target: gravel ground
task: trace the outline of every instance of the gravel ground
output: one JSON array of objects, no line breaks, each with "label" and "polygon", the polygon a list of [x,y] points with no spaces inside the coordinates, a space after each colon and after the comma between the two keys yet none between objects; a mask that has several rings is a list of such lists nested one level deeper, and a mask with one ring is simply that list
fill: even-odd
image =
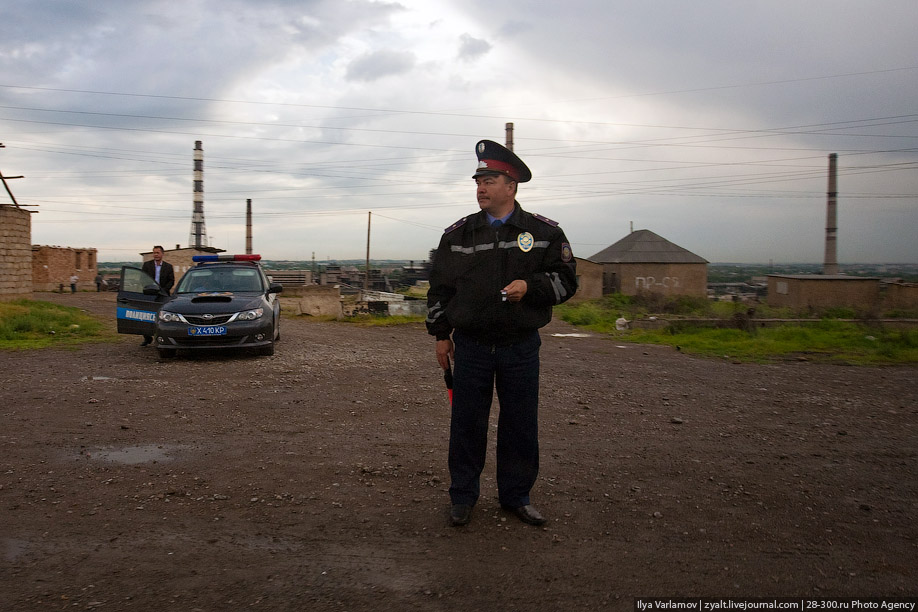
[{"label": "gravel ground", "polygon": [[[285,317],[276,354],[272,358],[225,352],[160,360],[134,336],[72,350],[0,351],[0,609],[15,611],[60,609],[221,611],[226,610],[632,610],[636,597],[897,597],[918,596],[918,367],[851,367],[800,362],[754,365],[692,358],[669,348],[632,345],[605,336],[575,337],[576,329],[555,320],[543,331],[541,428],[542,470],[532,501],[551,521],[543,528],[528,527],[500,509],[494,484],[493,442],[472,524],[461,529],[449,527],[446,459],[449,407],[431,341],[420,324],[377,329]],[[79,306],[114,324],[114,293],[36,294],[36,298]]]}]

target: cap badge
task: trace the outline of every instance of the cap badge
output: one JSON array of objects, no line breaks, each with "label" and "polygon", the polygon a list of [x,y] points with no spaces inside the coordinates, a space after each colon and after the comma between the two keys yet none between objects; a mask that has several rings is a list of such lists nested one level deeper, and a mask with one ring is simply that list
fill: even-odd
[{"label": "cap badge", "polygon": [[524,253],[528,253],[533,248],[534,244],[534,239],[531,233],[527,232],[524,232],[518,235],[517,242],[519,247]]},{"label": "cap badge", "polygon": [[483,153],[484,153],[486,147],[484,142],[479,142],[477,148],[477,149],[480,154]]}]

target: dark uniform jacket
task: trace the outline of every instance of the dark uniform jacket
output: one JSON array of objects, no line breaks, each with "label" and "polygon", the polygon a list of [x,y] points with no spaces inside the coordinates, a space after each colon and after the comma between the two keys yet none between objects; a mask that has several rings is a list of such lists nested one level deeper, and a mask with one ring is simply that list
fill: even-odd
[{"label": "dark uniform jacket", "polygon": [[[171,291],[172,287],[175,282],[174,270],[172,265],[167,262],[163,261],[161,265],[159,286],[167,292]],[[150,276],[150,277],[155,279],[155,261],[151,259],[143,263],[141,270]]]},{"label": "dark uniform jacket", "polygon": [[[525,211],[515,202],[515,209],[504,225],[497,229],[490,227],[485,211],[465,217],[446,230],[434,255],[428,295],[427,331],[439,340],[448,339],[453,330],[458,330],[482,342],[490,344],[511,344],[550,322],[552,306],[567,301],[576,291],[576,266],[570,246],[563,232],[556,222]],[[502,301],[501,290],[517,278],[527,282],[527,292],[521,301],[516,303]]]}]

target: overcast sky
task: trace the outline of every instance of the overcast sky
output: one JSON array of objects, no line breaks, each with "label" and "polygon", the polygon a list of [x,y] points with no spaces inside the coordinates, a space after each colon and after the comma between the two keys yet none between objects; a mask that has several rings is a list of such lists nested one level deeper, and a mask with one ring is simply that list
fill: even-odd
[{"label": "overcast sky", "polygon": [[480,0],[301,0],[83,1],[6,0],[0,7],[0,171],[6,176],[19,203],[33,205],[32,243],[97,248],[100,261],[133,261],[155,244],[188,246],[192,214],[194,141],[203,141],[206,231],[212,246],[244,253],[246,198],[254,203],[254,250],[269,259],[363,259],[371,213],[371,258],[425,260],[447,226],[478,209],[474,192],[475,144],[482,137],[504,143],[506,122],[514,122],[514,149],[533,171],[533,180],[520,187],[521,206],[561,222],[577,256],[588,258],[636,229],[648,229],[712,262],[822,262],[824,250],[828,155],[838,153],[838,262],[918,262],[918,3],[913,0],[653,0],[506,0],[497,3]]}]

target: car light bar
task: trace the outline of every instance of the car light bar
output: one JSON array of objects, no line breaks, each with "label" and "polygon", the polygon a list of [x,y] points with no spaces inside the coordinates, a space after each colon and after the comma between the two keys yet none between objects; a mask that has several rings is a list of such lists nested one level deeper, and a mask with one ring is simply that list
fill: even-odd
[{"label": "car light bar", "polygon": [[220,255],[196,255],[191,258],[195,262],[206,262],[229,261],[258,261],[262,258],[260,254],[236,254],[234,255],[226,254]]}]

